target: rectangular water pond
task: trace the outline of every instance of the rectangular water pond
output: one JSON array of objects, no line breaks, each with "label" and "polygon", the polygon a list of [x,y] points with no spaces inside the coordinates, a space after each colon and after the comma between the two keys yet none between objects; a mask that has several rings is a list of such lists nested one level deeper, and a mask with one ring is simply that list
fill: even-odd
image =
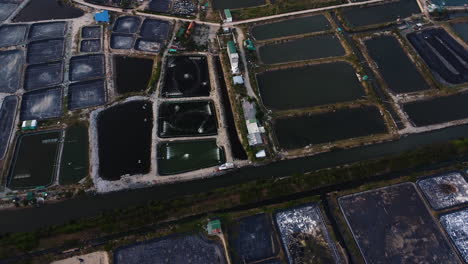
[{"label": "rectangular water pond", "polygon": [[70,2],[58,0],[33,0],[28,3],[19,13],[14,19],[15,22],[27,22],[44,20],[65,19],[77,18],[84,15],[84,11],[76,7]]},{"label": "rectangular water pond", "polygon": [[339,198],[339,204],[361,252],[367,263],[459,263],[458,258],[441,232],[440,228],[436,225],[433,219],[412,183],[404,183],[387,187],[350,195]]},{"label": "rectangular water pond", "polygon": [[256,6],[265,5],[267,1],[263,0],[241,0],[243,1],[235,0],[213,0],[212,5],[213,3],[213,8],[217,10],[230,9],[235,9],[252,7]]},{"label": "rectangular water pond", "polygon": [[62,116],[62,87],[54,87],[49,89],[43,89],[30,92],[24,94],[22,99],[20,116],[20,120],[35,120],[33,119],[41,120],[55,118]]},{"label": "rectangular water pond", "polygon": [[140,101],[132,101],[117,105],[107,109],[99,113],[97,122],[99,151],[99,171],[102,178],[108,180],[119,180],[121,176],[128,175],[145,174],[149,172],[151,164],[151,149],[153,122],[152,102],[142,100]]},{"label": "rectangular water pond", "polygon": [[25,39],[28,27],[28,25],[22,24],[18,24],[16,25],[4,25],[0,27],[0,47],[6,47],[19,45],[23,43]]},{"label": "rectangular water pond", "polygon": [[53,183],[59,163],[57,155],[58,155],[60,146],[62,131],[50,131],[31,134],[24,134],[19,137],[16,144],[15,153],[10,166],[10,170],[7,187],[13,189],[20,189],[33,188],[39,186],[46,186]]},{"label": "rectangular water pond", "polygon": [[72,110],[102,105],[106,102],[105,79],[99,79],[97,80],[88,81],[82,82],[77,82],[69,85],[68,94],[68,109]]},{"label": "rectangular water pond", "polygon": [[330,57],[343,56],[345,55],[345,51],[338,37],[334,34],[326,34],[317,36],[310,37],[283,42],[264,45],[259,48],[259,56],[262,63],[267,64],[273,64],[297,61],[325,58]]},{"label": "rectangular water pond", "polygon": [[468,22],[464,22],[466,23],[457,23],[451,24],[452,27],[455,32],[467,43],[468,43]]},{"label": "rectangular water pond", "polygon": [[27,53],[27,63],[31,64],[35,64],[48,62],[61,60],[64,56],[64,39],[51,39],[47,40],[35,41],[28,44]]},{"label": "rectangular water pond", "polygon": [[251,29],[252,36],[257,40],[263,40],[282,37],[296,35],[298,35],[315,32],[330,30],[331,28],[330,24],[327,18],[323,15],[314,15],[316,16],[311,16],[289,19],[277,22],[271,23],[255,26]]},{"label": "rectangular water pond", "polygon": [[49,22],[47,23],[37,23],[30,26],[29,33],[28,37],[30,41],[34,40],[47,39],[60,38],[64,37],[67,31],[67,23],[65,22]]},{"label": "rectangular water pond", "polygon": [[115,264],[154,264],[158,263],[185,264],[226,264],[226,258],[223,247],[217,240],[211,240],[200,234],[178,234],[141,242],[117,248],[114,253],[113,259]]},{"label": "rectangular water pond", "polygon": [[441,216],[440,221],[443,227],[457,249],[459,253],[465,262],[468,263],[468,223],[467,225],[468,217],[468,209],[464,209],[456,212],[451,213]]},{"label": "rectangular water pond", "polygon": [[408,39],[426,63],[432,70],[435,73],[445,81],[452,84],[458,84],[468,82],[468,51],[442,28],[433,28],[411,33],[407,35]]},{"label": "rectangular water pond", "polygon": [[417,183],[433,209],[439,210],[460,205],[468,202],[468,184],[463,176],[458,172],[452,172],[439,175],[429,177],[418,180]]},{"label": "rectangular water pond", "polygon": [[403,49],[397,39],[392,36],[380,36],[364,41],[370,56],[375,62],[378,68],[389,88],[389,89],[398,94],[403,93],[413,92],[430,89],[430,88],[422,76]]},{"label": "rectangular water pond", "polygon": [[82,123],[78,125],[75,125],[68,128],[65,133],[65,137],[61,161],[59,181],[60,185],[75,184],[88,175],[89,171],[89,156],[88,127]]},{"label": "rectangular water pond", "polygon": [[165,97],[184,97],[205,96],[209,96],[211,90],[207,58],[203,56],[169,56],[167,60],[163,86],[161,94]]},{"label": "rectangular water pond", "polygon": [[8,148],[10,138],[14,124],[17,110],[18,97],[13,95],[5,97],[1,103],[0,114],[0,160],[4,159],[6,152]]},{"label": "rectangular water pond", "polygon": [[384,4],[378,4],[370,6],[362,6],[349,8],[342,11],[343,17],[348,25],[352,27],[358,27],[376,24],[381,24],[395,21],[399,18],[403,19],[410,16],[414,14],[418,14],[421,12],[416,0],[399,0],[401,1],[392,2]]},{"label": "rectangular water pond", "polygon": [[346,62],[330,63],[278,70],[264,72],[256,75],[263,104],[269,109],[274,110],[284,110],[295,109],[342,102],[352,101],[363,97],[365,94],[363,87],[357,78],[353,66]]},{"label": "rectangular water pond", "polygon": [[63,66],[62,62],[57,62],[55,63],[49,63],[33,65],[29,65],[26,70],[24,82],[24,90],[30,91],[52,86],[57,86],[63,82]]},{"label": "rectangular water pond", "polygon": [[158,144],[157,161],[159,174],[164,175],[168,175],[181,173],[219,165],[225,162],[224,149],[218,147],[215,139],[211,139],[207,140],[187,141],[166,142]]},{"label": "rectangular water pond", "polygon": [[175,137],[198,136],[214,135],[217,134],[217,121],[215,108],[212,101],[192,101],[188,102],[166,102],[161,104],[159,108],[158,123],[158,135],[161,137]]},{"label": "rectangular water pond", "polygon": [[102,35],[101,30],[102,32],[102,30],[101,26],[85,26],[87,27],[83,27],[81,31],[81,37],[84,39],[100,39]]},{"label": "rectangular water pond", "polygon": [[249,263],[269,258],[277,255],[279,249],[271,219],[267,214],[263,213],[242,218],[237,220],[230,226],[228,232],[229,236],[229,245],[234,252],[230,253],[235,263]]},{"label": "rectangular water pond", "polygon": [[25,58],[23,51],[19,50],[10,50],[8,51],[0,51],[0,65],[2,65],[0,68],[0,93],[12,93],[16,92],[19,88],[22,74],[22,70],[24,63]]},{"label": "rectangular water pond", "polygon": [[274,124],[275,132],[279,144],[282,148],[289,149],[301,148],[309,145],[318,144],[353,138],[385,133],[387,132],[387,128],[378,108],[373,106],[366,106],[366,107],[347,109],[342,109],[332,112],[308,115],[277,119]]},{"label": "rectangular water pond", "polygon": [[97,78],[101,78],[105,76],[105,68],[104,55],[100,54],[95,55],[89,55],[72,57],[70,60],[70,64],[69,79],[72,81],[79,81],[93,79]]},{"label": "rectangular water pond", "polygon": [[116,76],[115,80],[118,94],[123,94],[133,92],[137,92],[146,90],[148,88],[148,84],[152,74],[154,61],[151,59],[133,57],[121,56],[114,56],[114,64]]},{"label": "rectangular water pond", "polygon": [[281,241],[289,263],[342,263],[339,254],[333,241],[328,231],[318,204],[308,204],[306,205],[275,212],[275,222],[279,231]]},{"label": "rectangular water pond", "polygon": [[413,123],[417,126],[424,126],[442,123],[468,118],[468,108],[465,106],[468,99],[468,93],[461,93],[448,96],[427,100],[411,102],[403,105],[403,109],[407,114]]}]

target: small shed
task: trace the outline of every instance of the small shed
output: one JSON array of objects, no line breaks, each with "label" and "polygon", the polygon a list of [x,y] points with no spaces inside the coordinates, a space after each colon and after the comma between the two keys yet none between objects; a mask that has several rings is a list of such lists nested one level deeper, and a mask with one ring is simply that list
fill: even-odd
[{"label": "small shed", "polygon": [[232,16],[232,15],[229,9],[224,9],[225,21],[226,22],[231,22],[233,21]]},{"label": "small shed", "polygon": [[233,82],[236,86],[238,84],[240,85],[244,84],[244,81],[242,76],[234,76],[233,78]]},{"label": "small shed", "polygon": [[37,120],[26,120],[28,121],[23,121],[22,123],[21,130],[25,131],[30,130],[35,130],[37,127]]},{"label": "small shed", "polygon": [[222,222],[218,219],[210,221],[209,221],[207,226],[208,234],[211,235],[217,235],[222,234],[221,223]]}]

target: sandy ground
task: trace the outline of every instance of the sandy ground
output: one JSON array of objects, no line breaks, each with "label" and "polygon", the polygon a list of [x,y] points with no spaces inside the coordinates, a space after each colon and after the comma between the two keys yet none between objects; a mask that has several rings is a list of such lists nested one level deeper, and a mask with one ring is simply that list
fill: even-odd
[{"label": "sandy ground", "polygon": [[98,251],[89,254],[76,256],[69,258],[57,261],[52,262],[51,264],[106,264],[110,263],[109,258],[107,252],[103,251]]}]

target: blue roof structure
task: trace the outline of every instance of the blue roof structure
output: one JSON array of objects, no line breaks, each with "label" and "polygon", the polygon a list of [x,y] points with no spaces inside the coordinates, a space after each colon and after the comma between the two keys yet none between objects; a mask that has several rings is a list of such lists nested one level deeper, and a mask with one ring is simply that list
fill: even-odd
[{"label": "blue roof structure", "polygon": [[109,16],[109,12],[106,10],[103,11],[95,14],[95,18],[96,22],[102,22],[109,23],[110,19]]}]

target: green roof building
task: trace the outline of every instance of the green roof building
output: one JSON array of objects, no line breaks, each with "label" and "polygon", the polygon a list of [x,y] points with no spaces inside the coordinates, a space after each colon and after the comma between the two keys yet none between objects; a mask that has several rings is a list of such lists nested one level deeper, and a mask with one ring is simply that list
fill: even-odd
[{"label": "green roof building", "polygon": [[208,223],[207,228],[209,236],[210,235],[217,235],[222,234],[221,223],[219,219],[215,219],[217,220],[213,220],[209,222]]},{"label": "green roof building", "polygon": [[231,22],[233,21],[232,16],[232,15],[229,9],[224,9],[225,21],[226,22]]}]

